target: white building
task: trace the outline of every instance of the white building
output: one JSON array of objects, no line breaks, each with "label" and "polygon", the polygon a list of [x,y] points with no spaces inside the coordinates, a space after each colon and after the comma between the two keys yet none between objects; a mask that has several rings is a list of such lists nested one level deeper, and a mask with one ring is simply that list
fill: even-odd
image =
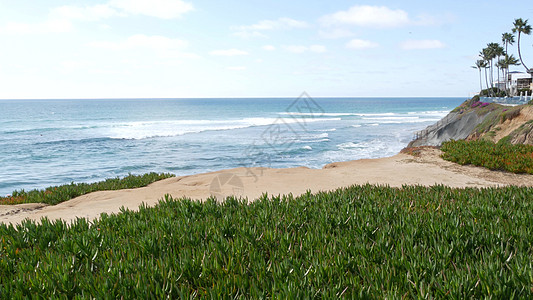
[{"label": "white building", "polygon": [[513,72],[509,72],[507,80],[508,85],[510,88],[510,92],[512,96],[519,96],[520,92],[519,91],[524,89],[528,89],[531,91],[533,90],[532,73],[526,73],[522,72],[512,71]]}]

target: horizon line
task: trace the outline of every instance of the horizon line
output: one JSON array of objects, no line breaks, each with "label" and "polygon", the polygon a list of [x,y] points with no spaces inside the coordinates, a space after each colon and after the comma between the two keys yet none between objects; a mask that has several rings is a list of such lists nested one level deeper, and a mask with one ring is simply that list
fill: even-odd
[{"label": "horizon line", "polygon": [[[0,101],[9,100],[151,100],[149,99],[158,100],[190,99],[294,99],[302,97],[301,96],[277,96],[273,97],[263,96],[237,97],[137,97],[111,97],[107,98],[103,97],[91,98],[22,98],[0,98]],[[310,98],[403,98],[460,98],[465,97],[470,98],[473,96],[318,96],[314,97],[309,95]]]}]

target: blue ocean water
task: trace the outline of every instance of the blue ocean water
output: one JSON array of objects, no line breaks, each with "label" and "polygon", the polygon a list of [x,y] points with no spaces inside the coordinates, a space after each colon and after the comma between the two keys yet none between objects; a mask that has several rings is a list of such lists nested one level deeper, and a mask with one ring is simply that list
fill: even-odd
[{"label": "blue ocean water", "polygon": [[178,175],[186,175],[237,167],[283,167],[306,166],[312,168],[320,168],[327,163],[365,158],[376,158],[394,155],[407,145],[415,132],[439,120],[467,98],[311,98],[305,94],[297,98],[203,99],[121,99],[67,100],[0,100],[0,195],[10,194],[13,190],[41,188],[73,182],[92,182],[112,177],[151,172],[169,172]]}]

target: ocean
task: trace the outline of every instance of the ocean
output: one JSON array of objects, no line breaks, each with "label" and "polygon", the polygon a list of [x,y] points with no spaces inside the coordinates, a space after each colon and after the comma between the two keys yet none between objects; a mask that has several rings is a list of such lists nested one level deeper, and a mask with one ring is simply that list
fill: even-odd
[{"label": "ocean", "polygon": [[182,99],[95,99],[73,100],[0,100],[0,195],[10,195],[14,190],[42,188],[74,182],[93,182],[113,177],[150,172],[168,172],[178,175],[188,175],[236,167],[267,167],[280,168],[302,166],[317,169],[331,162],[392,156],[408,144],[414,133],[437,121],[467,98],[312,98],[304,93],[300,97],[288,98]]}]

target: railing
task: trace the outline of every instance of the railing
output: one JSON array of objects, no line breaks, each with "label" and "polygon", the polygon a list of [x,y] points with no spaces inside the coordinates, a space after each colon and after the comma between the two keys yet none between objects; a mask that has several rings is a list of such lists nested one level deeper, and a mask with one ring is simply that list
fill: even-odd
[{"label": "railing", "polygon": [[[427,137],[429,133],[428,126],[424,129],[416,132],[414,133],[413,140],[423,139],[427,138]],[[442,127],[450,123],[450,118],[451,120],[450,113],[433,125],[429,125],[433,127],[438,128]]]},{"label": "railing", "polygon": [[502,104],[515,105],[525,104],[532,100],[533,100],[533,95],[520,95],[522,96],[508,97],[482,97],[481,96],[480,101],[485,102]]}]

